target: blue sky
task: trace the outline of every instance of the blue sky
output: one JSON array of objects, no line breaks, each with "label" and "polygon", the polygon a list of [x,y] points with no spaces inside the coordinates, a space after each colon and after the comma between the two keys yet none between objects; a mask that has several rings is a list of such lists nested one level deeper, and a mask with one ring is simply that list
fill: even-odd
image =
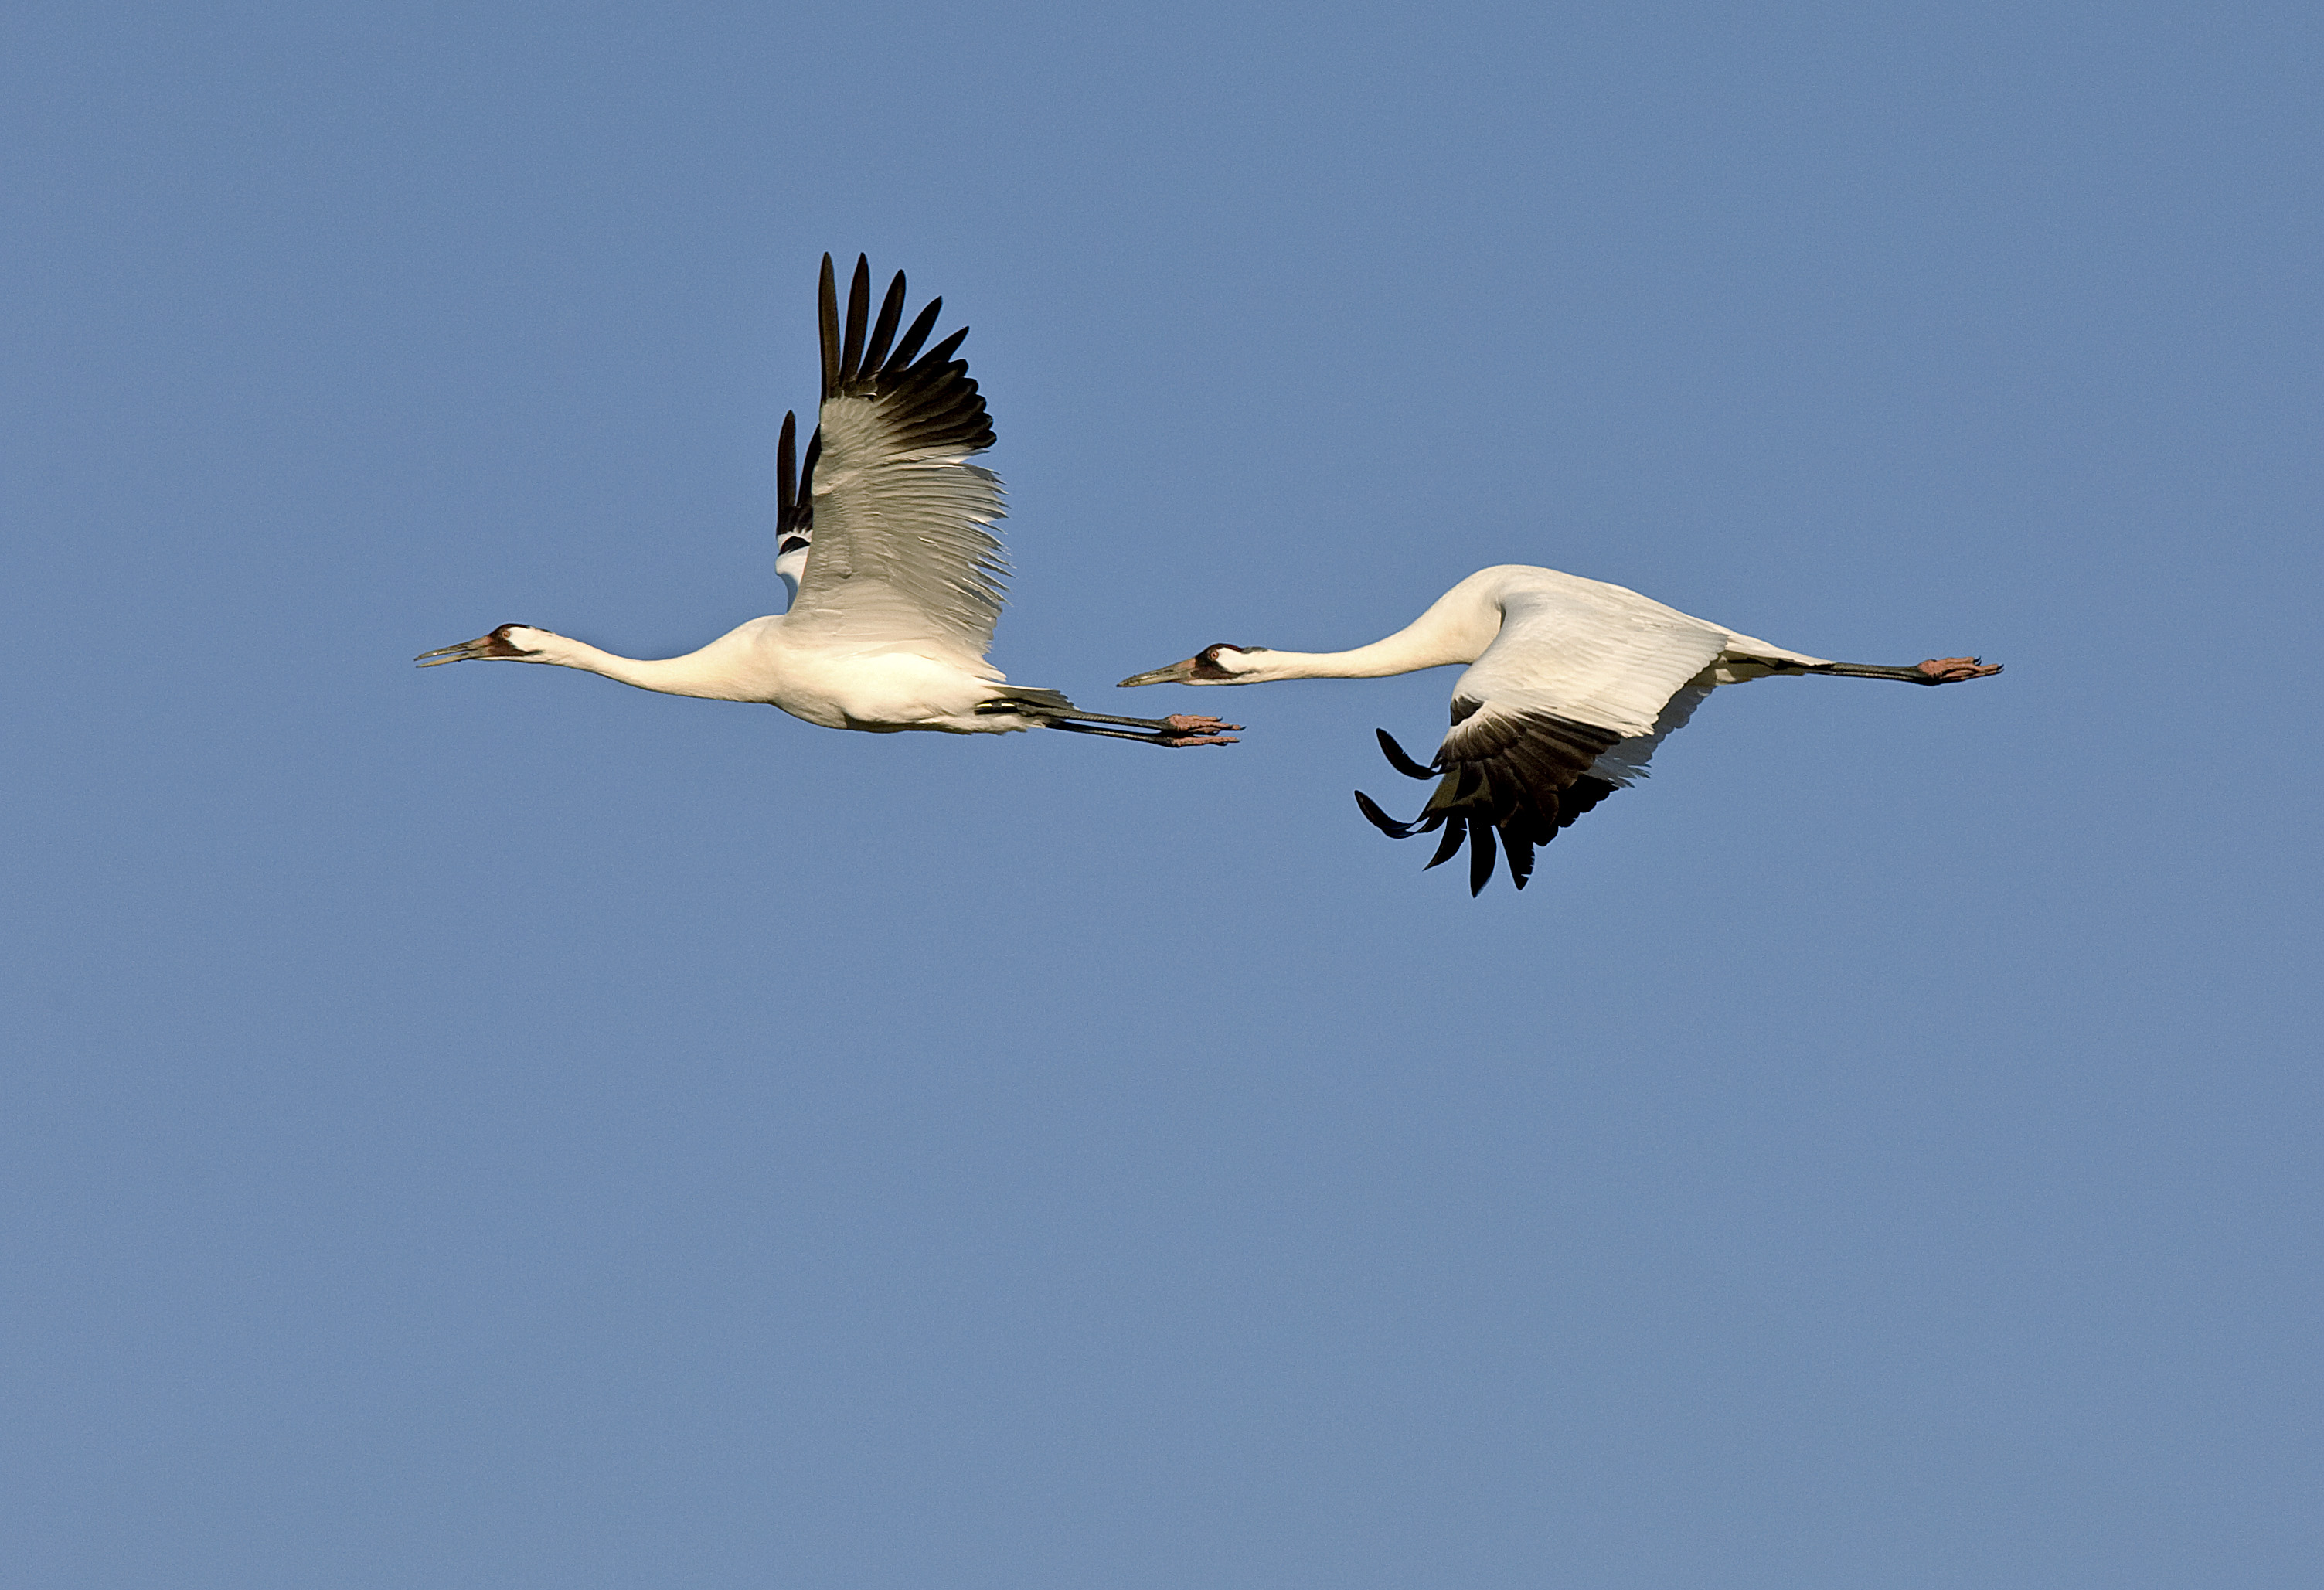
[{"label": "blue sky", "polygon": [[[2317,578],[2319,16],[2293,5],[564,7],[21,5],[0,79],[0,477],[8,715],[0,1520],[23,1583],[60,1586],[1784,1586],[2312,1585],[2318,1574]],[[859,736],[541,669],[412,670],[412,654],[520,620],[638,655],[678,652],[774,606],[772,437],[814,394],[813,271],[826,249],[944,295],[995,414],[1017,577],[995,661],[1098,709],[1234,709],[1244,744],[1172,755],[1074,736]],[[1470,570],[1511,560],[1615,580],[1780,645],[1866,661],[1979,652],[2008,673],[1942,692],[1812,679],[1721,692],[1630,790],[1481,899],[1360,821],[1350,789],[1409,800],[1370,733],[1432,744],[1452,676],[1117,696],[1110,682],[1220,641],[1327,650],[1386,633]]]}]

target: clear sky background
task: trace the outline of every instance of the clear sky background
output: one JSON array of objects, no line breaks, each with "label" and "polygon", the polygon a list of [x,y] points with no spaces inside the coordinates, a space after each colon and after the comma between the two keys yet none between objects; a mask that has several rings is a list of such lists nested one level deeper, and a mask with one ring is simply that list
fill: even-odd
[{"label": "clear sky background", "polygon": [[[0,82],[0,498],[7,727],[0,1548],[24,1586],[1587,1587],[2310,1586],[2321,1578],[2316,694],[2324,18],[2311,5],[15,5]],[[522,620],[635,654],[672,654],[772,609],[773,435],[815,396],[814,270],[860,250],[945,299],[994,411],[1018,575],[995,661],[1101,710],[1232,710],[1244,744],[1170,754],[1083,737],[855,736],[546,669],[412,669],[412,654]],[[1511,560],[1608,578],[1784,646],[1871,662],[1978,652],[2009,672],[1941,692],[1815,679],[1723,691],[1628,790],[1481,899],[1360,821],[1351,789],[1415,807],[1370,731],[1433,745],[1452,676],[1116,694],[1111,681],[1220,641],[1325,650],[1387,633],[1473,569]]]}]

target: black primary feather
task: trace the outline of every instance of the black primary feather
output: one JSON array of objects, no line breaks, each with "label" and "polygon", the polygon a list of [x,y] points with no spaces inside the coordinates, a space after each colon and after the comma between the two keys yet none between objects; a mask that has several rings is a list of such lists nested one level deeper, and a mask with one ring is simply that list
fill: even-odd
[{"label": "black primary feather", "polygon": [[899,271],[892,280],[862,355],[862,367],[876,373],[881,371],[894,333],[899,324],[906,296],[906,280],[904,273]]},{"label": "black primary feather", "polygon": [[[923,354],[918,351],[937,321],[942,298],[930,300],[891,351],[885,347],[906,301],[903,273],[897,273],[866,345],[866,323],[871,314],[869,260],[861,254],[852,282],[843,329],[831,258],[826,254],[819,283],[818,315],[825,402],[838,397],[869,397],[880,402],[881,419],[898,447],[908,449],[941,449],[970,454],[988,448],[995,439],[986,406],[964,363],[954,358],[968,331],[960,328]],[[799,499],[807,503],[811,491],[803,474]],[[818,451],[816,439],[808,444],[809,470]]]},{"label": "black primary feather", "polygon": [[1409,756],[1397,741],[1384,729],[1376,729],[1376,735],[1385,757],[1397,771],[1410,778],[1425,781],[1436,776],[1434,772]]},{"label": "black primary feather", "polygon": [[1463,818],[1455,817],[1445,820],[1445,831],[1436,852],[1424,867],[1424,871],[1432,869],[1443,864],[1457,855],[1467,834],[1467,821]]},{"label": "black primary feather", "polygon": [[899,373],[911,365],[919,349],[932,331],[941,311],[943,300],[940,296],[930,300],[913,322],[889,358],[881,373],[886,375]]},{"label": "black primary feather", "polygon": [[1504,831],[1502,837],[1512,883],[1521,892],[1529,879],[1534,864],[1534,843],[1529,835],[1512,828]]},{"label": "black primary feather", "polygon": [[1410,837],[1414,830],[1411,826],[1393,819],[1365,792],[1357,790],[1354,795],[1362,815],[1377,827],[1392,838]]},{"label": "black primary feather", "polygon": [[795,412],[787,412],[779,432],[778,448],[778,489],[779,507],[778,524],[779,533],[788,530],[797,505],[797,485],[795,448],[796,419]]},{"label": "black primary feather", "polygon": [[[1470,881],[1473,896],[1489,881],[1499,855],[1506,852],[1512,883],[1522,890],[1533,873],[1536,850],[1612,792],[1616,784],[1589,773],[1597,757],[1620,741],[1614,731],[1545,713],[1480,713],[1480,702],[1456,700],[1453,725],[1434,761],[1443,774],[1423,811],[1410,823],[1398,823],[1360,792],[1359,804],[1367,818],[1393,838],[1444,829],[1427,870],[1452,859],[1466,843],[1470,849]],[[1398,772],[1420,778],[1434,776],[1384,731],[1377,731],[1383,753]]]},{"label": "black primary feather", "polygon": [[914,371],[925,366],[938,365],[950,360],[968,333],[968,328],[962,328],[930,349],[927,354],[914,365]]},{"label": "black primary feather", "polygon": [[1481,893],[1481,890],[1492,876],[1496,859],[1495,844],[1492,828],[1489,824],[1472,823],[1470,828],[1471,850],[1471,887],[1472,898]]},{"label": "black primary feather", "polygon": [[840,385],[838,318],[835,282],[831,256],[826,253],[823,259],[818,286],[818,327],[822,374],[820,400],[826,402],[838,393]]},{"label": "black primary feather", "polygon": [[851,282],[844,341],[840,362],[840,384],[844,388],[853,384],[861,372],[870,296],[870,273],[867,256],[860,254]]}]

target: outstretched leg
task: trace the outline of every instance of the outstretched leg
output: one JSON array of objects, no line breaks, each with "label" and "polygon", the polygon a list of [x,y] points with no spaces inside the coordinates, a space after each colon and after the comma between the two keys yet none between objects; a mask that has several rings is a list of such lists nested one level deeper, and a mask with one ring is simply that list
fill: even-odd
[{"label": "outstretched leg", "polygon": [[1909,668],[1835,662],[1808,666],[1802,671],[1847,677],[1890,679],[1923,685],[1936,685],[2000,674],[2003,670],[2002,665],[1985,665],[1975,656],[1926,660]]},{"label": "outstretched leg", "polygon": [[[1173,748],[1205,744],[1230,744],[1239,743],[1233,736],[1218,732],[1242,727],[1216,719],[1189,715],[1176,715],[1158,721],[1107,717],[1087,723],[1052,718],[1041,719],[1043,727],[1119,738]],[[1100,723],[1143,724],[1151,726],[1153,732],[1135,733],[1125,729],[1098,726]]]},{"label": "outstretched leg", "polygon": [[1122,738],[1169,747],[1238,743],[1227,733],[1242,727],[1214,717],[1197,715],[1176,715],[1157,719],[1120,716],[1083,711],[1056,691],[1021,689],[1011,687],[1008,696],[986,702],[978,708],[979,714],[1010,714],[1032,719],[1045,727]]}]

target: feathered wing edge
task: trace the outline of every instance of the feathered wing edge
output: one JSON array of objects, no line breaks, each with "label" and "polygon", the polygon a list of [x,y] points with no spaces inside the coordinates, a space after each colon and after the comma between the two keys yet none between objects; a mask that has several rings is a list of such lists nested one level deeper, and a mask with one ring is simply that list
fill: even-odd
[{"label": "feathered wing edge", "polygon": [[1453,727],[1431,764],[1416,763],[1385,730],[1377,731],[1384,755],[1397,771],[1416,779],[1440,779],[1423,811],[1410,823],[1397,822],[1360,790],[1354,796],[1365,818],[1393,838],[1443,829],[1443,837],[1427,867],[1442,864],[1469,844],[1471,893],[1479,894],[1495,870],[1497,831],[1514,885],[1522,891],[1533,871],[1534,851],[1613,792],[1618,784],[1589,774],[1593,762],[1622,738],[1610,730],[1540,712],[1480,713],[1480,703],[1458,698],[1452,703]]},{"label": "feathered wing edge", "polygon": [[942,297],[930,300],[903,335],[890,346],[906,299],[906,277],[900,270],[894,277],[869,333],[871,280],[868,257],[860,254],[852,280],[844,330],[838,307],[832,258],[825,254],[819,281],[818,301],[823,402],[843,395],[879,399],[882,425],[893,427],[896,445],[908,450],[939,448],[966,455],[990,448],[996,438],[976,383],[968,377],[966,363],[953,357],[969,332],[963,327],[921,354],[942,310]]},{"label": "feathered wing edge", "polygon": [[[941,296],[930,300],[899,340],[896,337],[907,295],[906,275],[895,273],[874,320],[870,310],[871,282],[868,256],[858,254],[843,330],[832,255],[823,257],[818,284],[818,326],[821,369],[819,402],[837,395],[907,399],[899,408],[883,408],[882,419],[897,421],[897,442],[906,448],[947,448],[967,454],[985,449],[997,439],[975,383],[966,377],[966,363],[952,358],[968,332],[964,327],[920,356],[943,308]],[[795,458],[797,414],[786,412],[778,445],[777,568],[795,600],[812,550],[814,523],[813,483],[824,440],[820,425],[809,437],[802,458]],[[995,597],[1003,570],[994,559]]]},{"label": "feathered wing edge", "polygon": [[819,280],[818,312],[824,396],[797,497],[814,510],[813,546],[794,607],[807,621],[927,626],[930,636],[982,657],[1005,601],[1006,563],[991,525],[1002,516],[999,478],[966,460],[995,439],[983,398],[956,352],[967,331],[963,328],[923,350],[942,310],[942,299],[931,300],[899,337],[907,290],[899,272],[874,318],[868,260],[858,256],[844,318],[828,255]]}]

